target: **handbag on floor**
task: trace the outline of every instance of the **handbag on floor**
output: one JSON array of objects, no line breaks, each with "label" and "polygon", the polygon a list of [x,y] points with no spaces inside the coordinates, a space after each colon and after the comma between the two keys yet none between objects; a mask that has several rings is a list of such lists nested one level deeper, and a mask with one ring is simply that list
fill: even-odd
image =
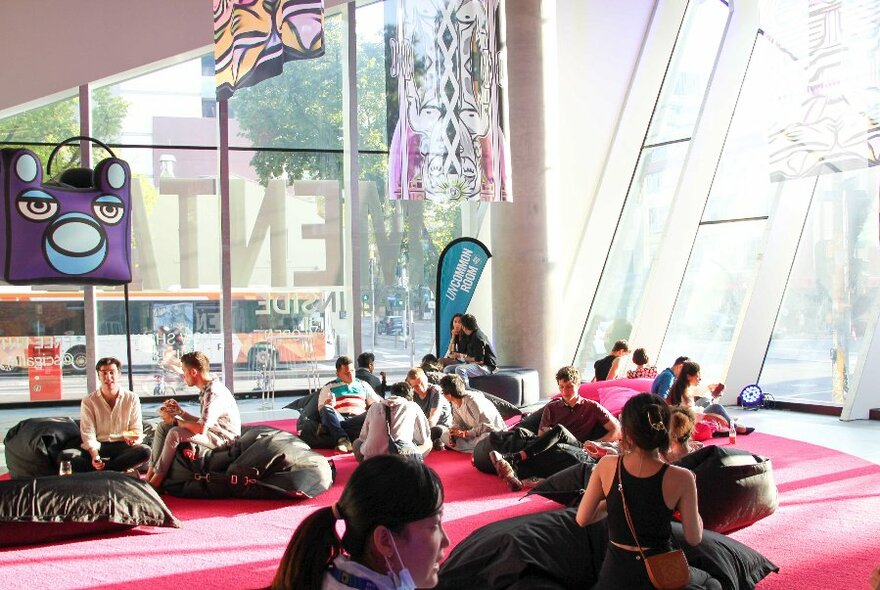
[{"label": "handbag on floor", "polygon": [[638,540],[627,505],[622,485],[621,472],[622,457],[620,457],[617,466],[618,484],[627,523],[646,568],[651,583],[658,590],[681,590],[688,585],[690,577],[687,559],[681,549],[650,556],[646,556]]}]

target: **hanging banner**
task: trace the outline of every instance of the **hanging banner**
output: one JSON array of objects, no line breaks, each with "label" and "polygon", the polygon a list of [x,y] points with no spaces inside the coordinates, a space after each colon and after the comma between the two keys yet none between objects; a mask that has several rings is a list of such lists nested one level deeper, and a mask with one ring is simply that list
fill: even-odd
[{"label": "hanging banner", "polygon": [[397,0],[397,36],[391,39],[391,75],[398,78],[397,119],[389,153],[389,195],[390,199],[450,201],[511,201],[508,155],[502,120],[504,54],[499,39],[499,0]]},{"label": "hanging banner", "polygon": [[483,243],[473,238],[459,238],[449,243],[440,255],[438,263],[436,296],[439,303],[435,317],[435,330],[438,347],[438,357],[442,357],[448,348],[450,339],[450,327],[453,316],[457,313],[465,313],[470,303],[482,273],[491,254]]},{"label": "hanging banner", "polygon": [[777,182],[823,174],[836,173],[880,165],[880,127],[877,97],[880,90],[877,73],[877,32],[880,25],[880,3],[825,1],[804,3],[772,3],[761,19],[768,21],[768,37],[779,50],[773,54],[773,87],[766,89],[776,99],[763,107],[777,114],[771,125],[769,140],[769,171],[771,180]]},{"label": "hanging banner", "polygon": [[255,85],[263,80],[282,74],[283,64],[288,61],[317,58],[324,54],[323,0],[264,0],[257,2],[250,0],[213,0],[215,77],[217,101],[229,99],[237,89]]}]

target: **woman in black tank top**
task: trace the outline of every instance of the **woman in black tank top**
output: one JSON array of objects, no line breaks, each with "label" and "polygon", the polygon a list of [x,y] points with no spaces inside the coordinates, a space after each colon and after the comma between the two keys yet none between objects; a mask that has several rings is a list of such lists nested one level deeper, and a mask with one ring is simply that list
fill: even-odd
[{"label": "woman in black tank top", "polygon": [[[673,511],[680,511],[685,540],[692,545],[698,545],[702,538],[702,522],[697,509],[697,494],[693,473],[683,468],[666,464],[661,456],[669,447],[669,408],[661,398],[648,393],[635,396],[626,403],[621,414],[623,447],[629,451],[621,456],[607,456],[600,460],[593,472],[578,509],[576,520],[582,527],[606,517],[610,541],[595,590],[625,588],[634,590],[653,588],[626,520],[618,484],[618,460],[623,490],[639,543],[647,556],[672,549],[671,518]],[[691,587],[721,588],[720,584],[704,572],[691,568]]]}]

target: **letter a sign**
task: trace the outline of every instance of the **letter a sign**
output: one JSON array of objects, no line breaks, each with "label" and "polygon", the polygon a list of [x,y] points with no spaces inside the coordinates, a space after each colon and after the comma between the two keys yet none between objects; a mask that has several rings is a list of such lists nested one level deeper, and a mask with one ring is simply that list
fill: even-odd
[{"label": "letter a sign", "polygon": [[438,356],[443,356],[449,346],[451,318],[457,313],[465,313],[473,296],[481,275],[491,254],[484,244],[473,238],[459,238],[449,243],[440,255],[437,273],[437,285],[436,296],[439,303],[436,318],[436,341],[438,345]]}]

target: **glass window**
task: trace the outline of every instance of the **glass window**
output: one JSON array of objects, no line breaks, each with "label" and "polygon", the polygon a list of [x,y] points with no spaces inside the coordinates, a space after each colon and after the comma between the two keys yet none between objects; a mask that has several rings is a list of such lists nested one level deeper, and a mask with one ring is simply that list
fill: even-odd
[{"label": "glass window", "polygon": [[696,123],[729,12],[728,6],[718,0],[701,0],[690,3],[657,105],[645,143],[649,145],[690,138]]},{"label": "glass window", "polygon": [[234,340],[235,344],[236,388],[240,391],[262,389],[268,371],[275,380],[275,389],[306,388],[316,361],[332,360],[339,354],[351,354],[351,325],[348,282],[344,270],[343,236],[342,155],[334,154],[335,163],[322,156],[326,178],[300,179],[290,176],[276,177],[259,172],[274,167],[273,159],[282,160],[291,156],[286,152],[252,152],[236,151],[231,162],[230,194]]},{"label": "glass window", "polygon": [[854,171],[820,176],[807,221],[775,326],[759,382],[762,388],[776,398],[805,403],[843,405],[847,399],[850,381],[860,368],[857,363],[869,337],[866,332],[876,314],[880,281],[880,246],[877,241],[878,195],[880,188],[880,173],[875,167]]},{"label": "glass window", "polygon": [[[217,147],[217,120],[203,110],[203,100],[214,100],[213,71],[206,75],[201,64],[210,56],[203,56],[103,87],[95,89],[92,94],[91,116],[94,136],[105,142],[116,142],[127,145],[183,146],[202,146]],[[189,174],[183,169],[182,174]]]},{"label": "glass window", "polygon": [[[52,147],[30,146],[24,144],[37,143],[55,143],[80,134],[79,102],[78,95],[73,96],[36,108],[0,119],[0,137],[2,141],[21,145],[36,152],[45,164]],[[10,147],[4,143],[3,147]]]},{"label": "glass window", "polygon": [[592,363],[607,352],[616,340],[628,338],[632,329],[632,322],[639,305],[646,280],[652,266],[656,249],[665,228],[669,210],[689,145],[685,142],[644,149],[603,274],[590,314],[576,365],[586,367],[586,375],[592,375]]},{"label": "glass window", "polygon": [[[129,287],[129,311],[134,389],[141,396],[192,393],[172,369],[174,359],[184,353],[199,350],[206,352],[216,372],[222,367],[222,326],[220,318],[220,228],[216,165],[216,154],[197,150],[136,148],[120,148],[114,151],[132,166],[132,255],[133,279]],[[98,356],[116,356],[126,363],[125,308],[122,287],[97,289]],[[177,171],[193,171],[192,176],[178,176]],[[167,166],[170,157],[178,167]]]},{"label": "glass window", "polygon": [[33,287],[17,287],[1,283],[0,288],[0,376],[3,386],[0,390],[0,403],[78,399],[85,395],[86,383],[84,376],[86,370],[83,304],[83,292],[74,288],[64,291],[55,288]]},{"label": "glass window", "polygon": [[722,382],[726,374],[728,359],[743,311],[749,299],[754,279],[766,240],[767,220],[753,220],[718,224],[704,224],[699,229],[685,274],[658,359],[658,366],[669,366],[676,357],[685,355],[700,363],[703,377],[708,382]]},{"label": "glass window", "polygon": [[763,35],[759,34],[741,90],[703,217],[703,221],[712,221],[765,216],[769,215],[775,201],[778,184],[770,182],[768,131],[775,116],[773,102],[767,100],[767,89],[772,88],[770,55],[777,52]]},{"label": "glass window", "polygon": [[[397,79],[390,76],[386,52],[390,51],[387,37],[395,32],[395,2],[385,1],[357,8],[357,44],[361,183],[359,188],[361,218],[353,223],[360,241],[360,269],[361,283],[357,292],[361,299],[362,349],[376,354],[376,367],[401,377],[427,353],[436,353],[435,333],[436,275],[438,256],[449,242],[465,235],[476,235],[482,225],[486,205],[475,203],[436,202],[429,200],[393,201],[388,199],[388,126],[395,126],[398,116],[396,99]],[[407,330],[408,319],[412,318],[411,332]],[[492,279],[486,272],[480,281]]]},{"label": "glass window", "polygon": [[[309,150],[343,150],[343,102],[342,69],[343,65],[342,44],[344,25],[340,13],[332,14],[328,11],[325,16],[325,53],[321,58],[284,63],[282,74],[265,80],[254,86],[239,89],[229,101],[230,119],[230,146],[252,148],[277,148]],[[306,152],[299,154],[290,154],[276,163],[285,164],[286,168],[270,170],[275,176],[285,172],[299,178],[307,178],[311,170],[322,165],[322,160],[338,161],[336,154],[325,155],[317,152]]]},{"label": "glass window", "polygon": [[593,361],[605,354],[616,340],[629,337],[636,312],[639,308],[645,283],[653,265],[655,250],[665,228],[669,211],[690,144],[689,140],[695,126],[728,13],[727,7],[717,0],[703,0],[691,4],[686,14],[682,29],[670,60],[669,67],[626,200],[594,301],[590,309],[575,363],[591,376]]}]

